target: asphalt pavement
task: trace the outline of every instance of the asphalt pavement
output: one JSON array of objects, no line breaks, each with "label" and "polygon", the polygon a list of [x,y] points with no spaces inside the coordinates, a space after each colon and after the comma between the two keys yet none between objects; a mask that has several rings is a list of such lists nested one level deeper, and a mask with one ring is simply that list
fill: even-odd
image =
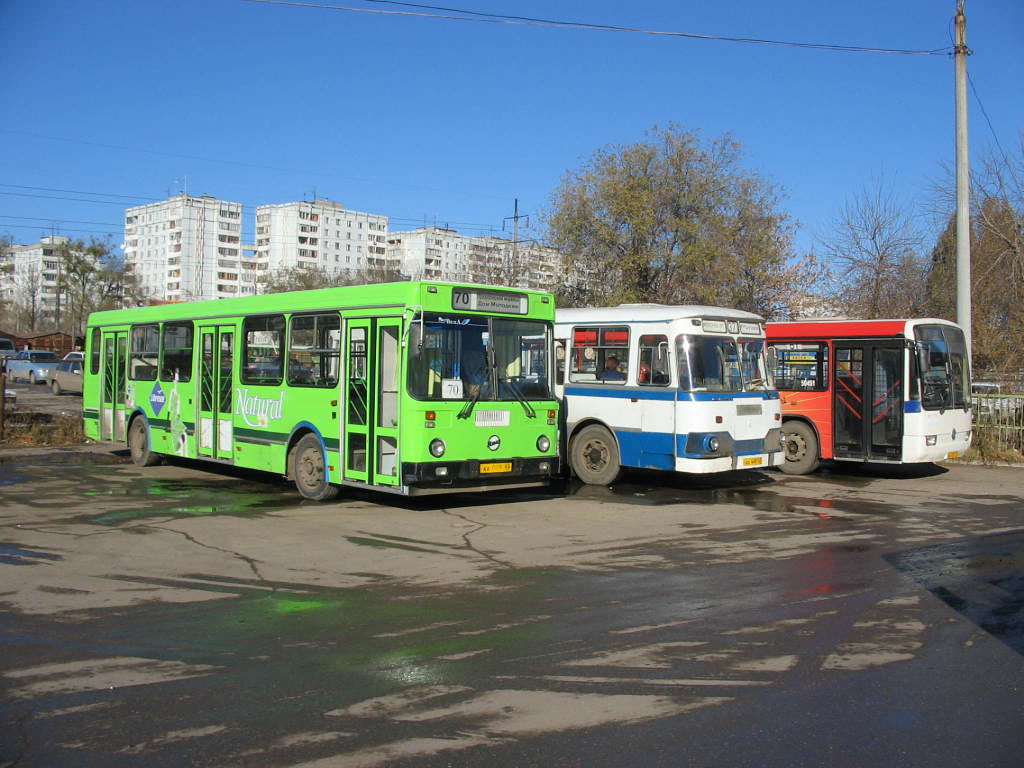
[{"label": "asphalt pavement", "polygon": [[359,492],[325,505],[302,501],[284,479],[187,461],[139,469],[110,446],[0,450],[0,703],[0,766],[637,766],[1020,766],[1024,748],[1024,470],[960,465],[886,468],[836,467],[806,478],[756,471],[708,477],[632,474],[612,488],[578,487],[413,500]]}]

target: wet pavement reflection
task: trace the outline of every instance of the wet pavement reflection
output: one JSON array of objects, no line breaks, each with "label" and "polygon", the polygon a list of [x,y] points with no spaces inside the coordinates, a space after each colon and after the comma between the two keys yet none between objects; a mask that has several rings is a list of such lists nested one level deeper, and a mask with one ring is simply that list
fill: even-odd
[{"label": "wet pavement reflection", "polygon": [[[139,470],[118,455],[96,453],[60,458],[0,458],[0,570],[5,618],[0,632],[0,765],[150,766],[211,765],[281,766],[822,765],[911,764],[1012,765],[1024,749],[1019,691],[1024,683],[1024,483],[1014,479],[971,485],[948,471],[830,473],[794,480],[767,471],[692,478],[635,472],[610,488],[588,486],[412,499],[348,492],[335,504],[302,503],[287,482],[263,475],[187,464]],[[971,730],[985,735],[985,751],[963,754]]]}]

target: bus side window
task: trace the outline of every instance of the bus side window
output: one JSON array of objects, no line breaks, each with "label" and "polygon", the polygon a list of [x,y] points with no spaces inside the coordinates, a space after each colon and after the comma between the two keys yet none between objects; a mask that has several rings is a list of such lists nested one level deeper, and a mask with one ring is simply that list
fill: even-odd
[{"label": "bus side window", "polygon": [[777,343],[771,346],[776,350],[776,363],[774,374],[776,389],[786,391],[822,391],[827,389],[828,345],[823,343]]},{"label": "bus side window", "polygon": [[566,342],[563,340],[556,340],[555,345],[555,357],[556,365],[555,380],[556,384],[561,384],[565,383],[565,372]]},{"label": "bus side window", "polygon": [[637,384],[648,386],[667,386],[670,382],[668,345],[667,336],[663,335],[644,335],[639,338],[639,365],[637,373]]},{"label": "bus side window", "polygon": [[159,327],[154,324],[148,325],[133,326],[131,332],[130,362],[129,369],[131,380],[151,381],[156,380],[159,355]]},{"label": "bus side window", "polygon": [[317,315],[293,315],[291,319],[288,350],[287,382],[293,386],[332,387],[337,384],[340,353],[340,316],[336,313]]},{"label": "bus side window", "polygon": [[569,380],[573,382],[624,382],[628,372],[629,344],[629,326],[620,326],[608,327],[577,327],[573,329],[570,366],[568,366]]},{"label": "bus side window", "polygon": [[242,383],[261,385],[280,385],[282,378],[282,363],[285,335],[285,319],[283,315],[246,317],[243,322],[243,340],[244,344],[241,377]]},{"label": "bus side window", "polygon": [[162,332],[162,360],[160,380],[166,382],[189,382],[192,370],[193,352],[193,326],[191,321],[185,322],[169,322],[164,324]]}]

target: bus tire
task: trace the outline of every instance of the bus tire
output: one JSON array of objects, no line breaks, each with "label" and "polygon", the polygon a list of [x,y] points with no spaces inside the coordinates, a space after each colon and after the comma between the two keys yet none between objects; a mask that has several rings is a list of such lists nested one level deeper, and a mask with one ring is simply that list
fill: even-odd
[{"label": "bus tire", "polygon": [[800,475],[807,474],[814,471],[820,465],[818,441],[813,430],[803,422],[797,421],[788,421],[783,424],[784,444],[783,443],[784,461],[780,467],[786,474]]},{"label": "bus tire", "polygon": [[337,496],[339,488],[327,482],[325,470],[324,454],[320,440],[315,434],[308,433],[299,440],[288,454],[289,474],[293,480],[299,493],[305,498],[318,501],[330,500]]},{"label": "bus tire", "polygon": [[592,485],[611,485],[621,476],[622,471],[619,452],[615,439],[607,429],[598,425],[590,425],[581,430],[573,439],[570,450],[570,463],[574,472],[582,482]]},{"label": "bus tire", "polygon": [[134,464],[143,467],[153,466],[159,463],[160,456],[151,450],[150,434],[145,420],[137,416],[132,422],[129,428],[127,438],[128,446],[131,458]]}]

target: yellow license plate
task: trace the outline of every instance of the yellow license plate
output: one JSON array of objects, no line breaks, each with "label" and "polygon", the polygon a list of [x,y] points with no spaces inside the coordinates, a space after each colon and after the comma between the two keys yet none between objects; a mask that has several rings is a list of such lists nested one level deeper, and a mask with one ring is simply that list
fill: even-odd
[{"label": "yellow license plate", "polygon": [[958,458],[959,454],[959,452],[955,451],[953,452],[949,452],[947,455],[947,459],[954,459]]},{"label": "yellow license plate", "polygon": [[479,470],[481,474],[487,474],[511,472],[513,467],[512,462],[491,462],[487,463],[480,463]]},{"label": "yellow license plate", "polygon": [[743,466],[755,466],[763,464],[763,459],[760,457],[751,457],[743,459]]}]

